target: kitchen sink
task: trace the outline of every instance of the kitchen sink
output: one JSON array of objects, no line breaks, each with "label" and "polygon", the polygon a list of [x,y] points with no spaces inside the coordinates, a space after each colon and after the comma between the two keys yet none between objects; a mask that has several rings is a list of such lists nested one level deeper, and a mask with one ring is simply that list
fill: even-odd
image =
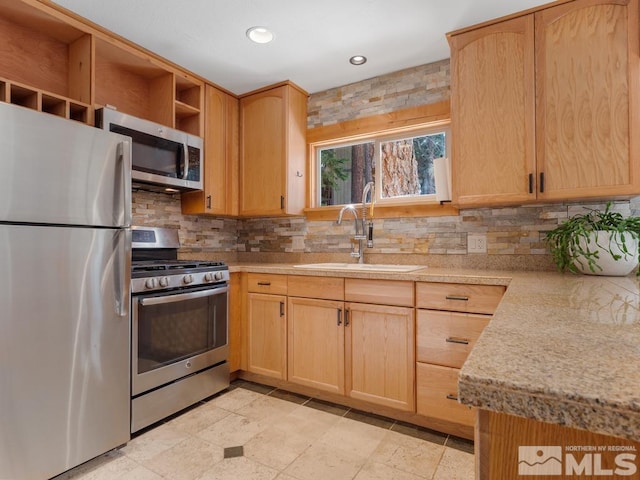
[{"label": "kitchen sink", "polygon": [[337,270],[360,271],[385,272],[394,272],[403,273],[415,271],[421,269],[428,268],[424,265],[409,265],[387,264],[370,264],[348,263],[316,263],[312,264],[304,264],[294,265],[295,268],[318,270]]}]

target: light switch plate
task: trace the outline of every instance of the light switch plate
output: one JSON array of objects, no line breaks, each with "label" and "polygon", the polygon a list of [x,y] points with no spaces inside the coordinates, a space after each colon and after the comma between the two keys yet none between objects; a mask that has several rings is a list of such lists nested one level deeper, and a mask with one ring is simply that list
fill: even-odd
[{"label": "light switch plate", "polygon": [[467,253],[487,253],[487,238],[486,234],[468,233],[467,236]]}]

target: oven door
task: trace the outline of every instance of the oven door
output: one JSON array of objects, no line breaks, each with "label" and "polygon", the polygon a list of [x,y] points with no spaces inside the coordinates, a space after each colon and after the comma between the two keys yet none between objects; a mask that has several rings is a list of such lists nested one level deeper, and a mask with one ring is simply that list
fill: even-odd
[{"label": "oven door", "polygon": [[226,360],[228,355],[228,285],[219,286],[209,286],[197,289],[136,295],[132,296],[132,395],[135,396],[206,368]]}]

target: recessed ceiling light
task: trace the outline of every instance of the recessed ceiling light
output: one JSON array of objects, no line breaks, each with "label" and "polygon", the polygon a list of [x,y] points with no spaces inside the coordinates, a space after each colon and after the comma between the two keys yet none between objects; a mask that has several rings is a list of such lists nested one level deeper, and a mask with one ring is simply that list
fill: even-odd
[{"label": "recessed ceiling light", "polygon": [[246,32],[246,36],[252,41],[256,43],[263,44],[271,42],[276,36],[270,30],[265,27],[259,26],[255,26],[250,28]]},{"label": "recessed ceiling light", "polygon": [[365,63],[366,63],[367,59],[365,56],[359,55],[354,55],[356,56],[352,56],[349,60],[350,63],[354,65],[361,65]]}]

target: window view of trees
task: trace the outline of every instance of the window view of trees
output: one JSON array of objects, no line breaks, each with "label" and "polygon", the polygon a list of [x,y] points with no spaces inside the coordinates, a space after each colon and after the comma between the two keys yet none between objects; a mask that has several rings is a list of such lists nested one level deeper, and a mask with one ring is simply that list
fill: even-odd
[{"label": "window view of trees", "polygon": [[363,188],[369,181],[373,181],[374,150],[375,142],[368,142],[349,146],[325,148],[320,151],[321,195],[320,206],[347,204],[360,202]]},{"label": "window view of trees", "polygon": [[435,133],[406,138],[375,140],[347,146],[321,148],[318,153],[320,174],[320,206],[357,203],[361,201],[362,190],[365,184],[374,179],[374,171],[381,173],[381,191],[376,193],[378,200],[435,194],[435,185],[433,159],[446,156],[446,132],[440,131]]}]

